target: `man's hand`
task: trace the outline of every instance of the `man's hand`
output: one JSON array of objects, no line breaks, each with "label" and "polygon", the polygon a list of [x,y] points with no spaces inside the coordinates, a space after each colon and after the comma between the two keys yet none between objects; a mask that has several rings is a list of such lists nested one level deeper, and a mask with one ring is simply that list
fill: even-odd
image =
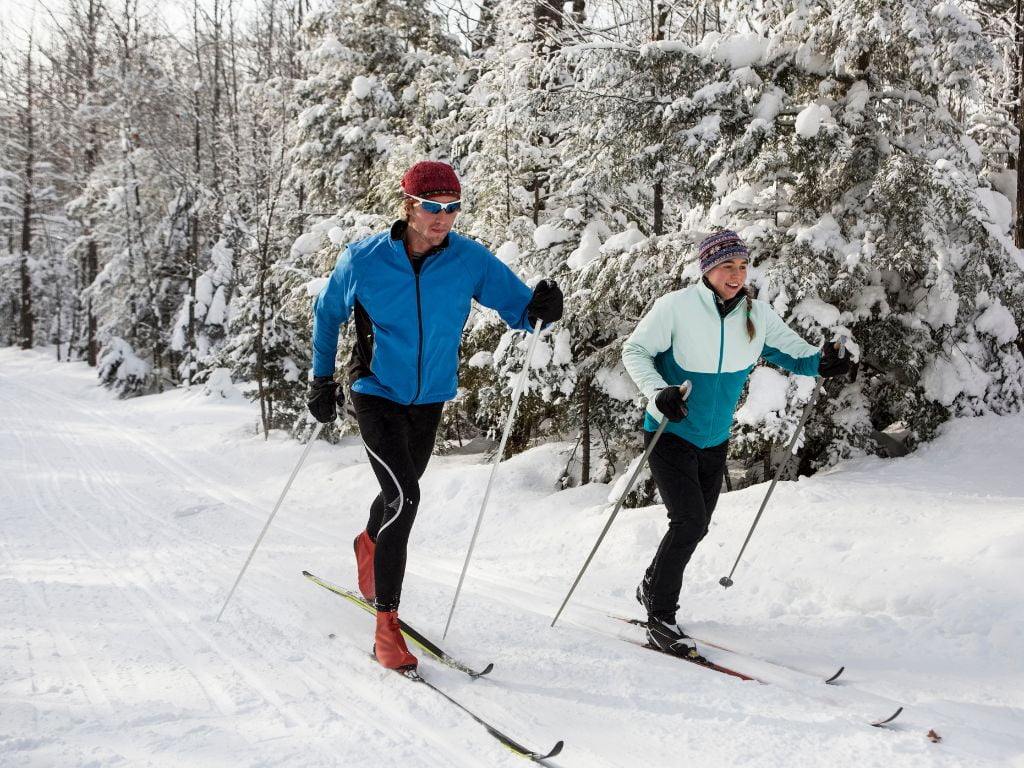
[{"label": "man's hand", "polygon": [[336,420],[338,408],[343,406],[345,401],[343,390],[332,376],[326,377],[315,377],[310,386],[309,396],[307,401],[308,409],[317,421],[321,423],[330,423]]},{"label": "man's hand", "polygon": [[534,289],[533,296],[527,307],[527,313],[531,326],[535,325],[538,320],[548,324],[562,319],[564,301],[562,292],[553,280],[541,280]]}]

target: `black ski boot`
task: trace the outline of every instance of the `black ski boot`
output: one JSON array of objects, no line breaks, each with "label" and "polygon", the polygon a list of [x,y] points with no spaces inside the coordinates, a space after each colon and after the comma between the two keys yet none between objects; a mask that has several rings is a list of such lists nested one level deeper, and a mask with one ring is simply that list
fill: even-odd
[{"label": "black ski boot", "polygon": [[686,658],[695,659],[700,659],[695,642],[689,637],[675,621],[674,617],[664,619],[653,616],[648,616],[647,629],[647,640],[651,646],[666,653]]},{"label": "black ski boot", "polygon": [[636,589],[636,598],[649,616],[651,612],[651,603],[650,584],[651,580],[648,572]]}]

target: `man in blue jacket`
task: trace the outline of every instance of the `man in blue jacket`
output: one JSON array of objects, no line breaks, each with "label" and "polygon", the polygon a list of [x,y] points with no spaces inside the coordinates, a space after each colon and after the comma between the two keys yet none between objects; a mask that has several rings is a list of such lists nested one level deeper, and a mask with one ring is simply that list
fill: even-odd
[{"label": "man in blue jacket", "polygon": [[355,341],[348,367],[351,396],[364,445],[382,492],[372,501],[367,527],[354,541],[360,592],[378,608],[374,652],[381,665],[392,669],[415,668],[417,663],[400,633],[397,613],[406,563],[407,543],[420,499],[419,481],[429,461],[444,402],[456,396],[460,338],[474,300],[495,310],[512,328],[529,329],[538,321],[549,323],[562,318],[563,294],[552,281],[540,281],[533,291],[483,245],[450,230],[461,207],[461,185],[453,169],[445,163],[426,161],[415,163],[402,178],[403,217],[386,232],[349,244],[315,303],[313,330],[313,379],[308,406],[319,422],[333,422],[344,395],[334,377],[339,328],[354,313]]}]

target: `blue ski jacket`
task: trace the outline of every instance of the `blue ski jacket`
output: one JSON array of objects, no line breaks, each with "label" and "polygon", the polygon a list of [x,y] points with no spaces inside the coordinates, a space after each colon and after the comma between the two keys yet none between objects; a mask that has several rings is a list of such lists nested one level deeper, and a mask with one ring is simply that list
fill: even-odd
[{"label": "blue ski jacket", "polygon": [[329,376],[334,374],[340,326],[355,312],[356,339],[349,365],[349,377],[353,391],[383,397],[402,404],[420,404],[448,401],[456,395],[460,341],[473,299],[494,310],[514,329],[529,329],[527,309],[533,291],[482,244],[452,231],[441,245],[414,261],[407,255],[402,237],[407,223],[398,220],[390,230],[351,244],[344,250],[314,305],[313,336],[313,376]]},{"label": "blue ski jacket", "polygon": [[688,416],[680,422],[669,422],[665,429],[701,448],[718,445],[728,439],[736,406],[745,382],[760,357],[792,372],[810,376],[817,375],[820,352],[791,330],[766,301],[752,300],[750,316],[755,326],[755,336],[750,340],[746,326],[746,301],[741,301],[723,318],[719,312],[714,292],[703,281],[660,297],[623,345],[622,358],[625,368],[648,401],[644,424],[645,431],[656,431],[663,417],[654,402],[658,390],[690,380],[693,386],[688,401]]}]

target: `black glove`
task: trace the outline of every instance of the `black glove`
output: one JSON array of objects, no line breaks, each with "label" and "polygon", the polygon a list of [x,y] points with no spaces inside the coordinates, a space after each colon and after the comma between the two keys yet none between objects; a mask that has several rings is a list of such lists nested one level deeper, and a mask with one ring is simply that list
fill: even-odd
[{"label": "black glove", "polygon": [[344,391],[331,376],[315,377],[311,384],[309,396],[307,401],[308,409],[319,423],[330,423],[336,420],[338,408],[343,406],[345,401]]},{"label": "black glove", "polygon": [[819,364],[818,374],[825,378],[830,378],[844,375],[849,372],[851,365],[850,359],[840,342],[825,342],[822,348]]},{"label": "black glove", "polygon": [[686,401],[678,386],[671,386],[661,389],[658,393],[655,399],[655,404],[659,411],[673,423],[682,421],[688,414],[688,407]]},{"label": "black glove", "polygon": [[531,326],[535,325],[538,320],[548,323],[559,321],[563,314],[563,294],[553,280],[541,280],[534,289],[533,296],[527,307],[527,313]]}]

